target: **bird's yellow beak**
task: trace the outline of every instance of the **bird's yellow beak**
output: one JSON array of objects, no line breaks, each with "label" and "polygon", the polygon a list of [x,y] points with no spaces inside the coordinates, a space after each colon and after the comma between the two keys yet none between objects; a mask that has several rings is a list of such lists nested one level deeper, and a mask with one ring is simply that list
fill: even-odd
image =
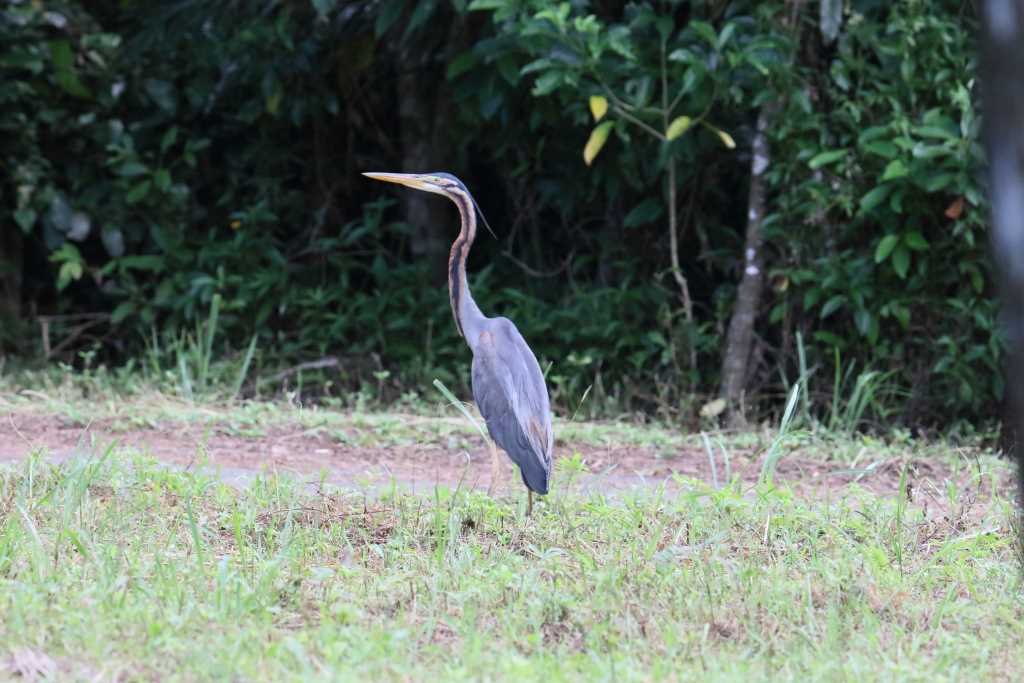
[{"label": "bird's yellow beak", "polygon": [[370,178],[386,182],[401,184],[418,190],[441,194],[445,194],[443,189],[429,180],[431,176],[427,175],[384,172],[364,172],[363,175]]}]

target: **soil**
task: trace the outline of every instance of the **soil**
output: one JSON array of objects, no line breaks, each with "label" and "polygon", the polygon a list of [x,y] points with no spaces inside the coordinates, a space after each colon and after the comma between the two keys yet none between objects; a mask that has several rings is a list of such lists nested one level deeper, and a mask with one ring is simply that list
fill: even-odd
[{"label": "soil", "polygon": [[[270,426],[253,436],[237,435],[225,427],[179,423],[127,429],[117,420],[98,420],[83,426],[60,416],[12,413],[0,418],[0,461],[17,461],[40,449],[49,460],[60,461],[102,453],[113,443],[181,468],[211,470],[230,483],[241,485],[262,473],[285,473],[314,482],[322,481],[349,488],[378,491],[395,485],[415,493],[430,493],[436,485],[487,488],[490,482],[490,450],[481,438],[471,439],[467,451],[427,438],[412,445],[361,447],[343,443],[331,435],[299,425]],[[960,491],[976,490],[975,498],[986,497],[992,481],[971,481],[968,468],[959,468],[959,474],[940,459],[891,459],[873,468],[869,475],[857,477],[846,464],[786,452],[778,463],[774,481],[790,486],[798,496],[837,498],[855,481],[861,487],[883,495],[896,495],[904,463],[908,465],[905,494],[913,501],[939,508],[948,507],[943,494],[947,480],[957,481]],[[664,483],[669,489],[681,487],[684,477],[711,483],[714,478],[704,449],[683,448],[673,452],[636,445],[604,446],[558,441],[555,456],[579,452],[588,472],[572,478],[572,486],[583,491],[599,491],[611,494]],[[747,485],[757,482],[764,453],[732,451],[731,468]],[[502,455],[502,478],[495,491],[520,495],[524,490],[514,466]],[[1012,485],[1007,475],[997,484],[1001,490]],[[725,481],[722,461],[717,464],[719,481]]]}]

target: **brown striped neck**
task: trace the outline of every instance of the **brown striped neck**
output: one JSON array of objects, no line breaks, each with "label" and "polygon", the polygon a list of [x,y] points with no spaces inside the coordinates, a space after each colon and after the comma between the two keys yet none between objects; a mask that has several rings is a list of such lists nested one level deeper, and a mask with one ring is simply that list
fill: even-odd
[{"label": "brown striped neck", "polygon": [[476,234],[476,216],[472,199],[466,191],[457,187],[448,187],[448,194],[457,206],[459,211],[462,225],[460,233],[452,245],[449,261],[449,283],[450,301],[456,324],[460,334],[472,345],[475,341],[475,336],[471,334],[467,337],[467,331],[471,333],[478,327],[477,323],[483,321],[483,316],[472,297],[468,285],[465,264]]}]

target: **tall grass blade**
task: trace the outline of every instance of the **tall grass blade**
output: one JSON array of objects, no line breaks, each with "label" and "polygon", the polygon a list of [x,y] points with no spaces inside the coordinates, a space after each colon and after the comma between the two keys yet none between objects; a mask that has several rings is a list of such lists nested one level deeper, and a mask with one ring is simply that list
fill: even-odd
[{"label": "tall grass blade", "polygon": [[184,351],[179,347],[177,355],[179,372],[182,392],[188,400],[194,400],[194,395],[193,386],[187,364]]},{"label": "tall grass blade", "polygon": [[247,375],[255,353],[258,335],[254,334],[247,349],[243,362],[232,388],[231,397],[233,400],[237,398]]},{"label": "tall grass blade", "polygon": [[903,550],[904,546],[903,531],[904,533],[903,524],[904,513],[907,503],[906,492],[907,464],[904,464],[900,476],[897,494],[895,517],[895,532],[893,537],[894,553],[902,576],[904,573]]},{"label": "tall grass blade", "polygon": [[760,477],[760,483],[772,483],[775,469],[778,461],[781,457],[780,445],[786,436],[790,426],[800,391],[800,382],[796,382],[790,393],[780,426],[779,431],[769,448],[762,466]]},{"label": "tall grass blade", "polygon": [[712,478],[712,482],[715,489],[719,489],[719,483],[717,474],[717,470],[714,453],[709,439],[708,438],[706,433],[702,431],[701,435],[705,448],[710,466]]},{"label": "tall grass blade", "polygon": [[716,442],[722,453],[724,463],[725,477],[726,482],[732,482],[731,460],[728,448],[722,443],[721,439],[716,437]]},{"label": "tall grass blade", "polygon": [[205,555],[205,549],[195,516],[191,498],[186,500],[186,508],[187,518],[190,534],[194,545],[196,560],[196,564],[199,574],[202,574],[204,565]]},{"label": "tall grass blade", "polygon": [[832,403],[829,418],[829,428],[833,431],[836,427],[836,423],[839,412],[839,406],[841,386],[841,362],[840,353],[838,347],[834,347],[834,359],[835,367],[833,388]]},{"label": "tall grass blade", "polygon": [[198,383],[202,389],[207,388],[208,384],[213,342],[217,329],[221,299],[220,294],[214,294],[212,298],[209,317],[207,321],[202,339],[202,348],[200,358],[200,370]]},{"label": "tall grass blade", "polygon": [[587,387],[582,396],[580,400],[576,410],[573,415],[569,422],[575,421],[578,414],[584,402],[587,397],[593,386],[592,384]]},{"label": "tall grass blade", "polygon": [[[807,362],[805,347],[801,331],[796,331],[796,338],[800,376],[797,382],[802,382],[806,387],[809,380],[809,372]],[[810,395],[810,391],[804,391],[802,394],[802,410],[804,419],[807,425],[811,425]]]},{"label": "tall grass blade", "polygon": [[489,437],[485,430],[473,416],[461,401],[455,397],[439,379],[434,379],[433,384],[449,401],[455,407],[459,410],[468,421],[472,424],[485,440]]}]

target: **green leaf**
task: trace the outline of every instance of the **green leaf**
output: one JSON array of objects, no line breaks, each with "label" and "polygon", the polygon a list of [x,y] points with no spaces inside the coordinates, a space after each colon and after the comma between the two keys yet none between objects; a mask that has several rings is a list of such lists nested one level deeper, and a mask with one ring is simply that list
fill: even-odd
[{"label": "green leaf", "polygon": [[870,312],[864,309],[860,309],[855,312],[854,317],[855,325],[862,336],[867,336],[871,328],[872,317]]},{"label": "green leaf", "polygon": [[520,75],[518,65],[516,59],[511,56],[506,54],[499,58],[495,64],[498,71],[509,85],[517,85],[520,79]]},{"label": "green leaf", "polygon": [[546,57],[544,58],[540,58],[527,64],[520,69],[520,74],[525,75],[537,71],[541,71],[550,67],[553,65],[552,61]]},{"label": "green leaf", "polygon": [[891,310],[893,316],[904,330],[908,329],[910,320],[910,310],[903,306],[894,303]]},{"label": "green leaf", "polygon": [[923,159],[930,159],[939,157],[952,155],[951,150],[941,145],[927,145],[920,143],[913,146],[912,151],[914,158]]},{"label": "green leaf", "polygon": [[144,180],[127,193],[124,200],[129,204],[135,204],[141,201],[148,193],[151,187],[151,180]]},{"label": "green leaf", "polygon": [[901,279],[905,279],[909,269],[910,261],[910,253],[902,244],[893,252],[892,259],[893,267]]},{"label": "green leaf", "polygon": [[543,96],[551,93],[562,83],[562,75],[556,71],[552,71],[542,74],[535,82],[531,93],[535,96]]},{"label": "green leaf", "polygon": [[161,152],[166,152],[175,142],[177,138],[178,130],[177,126],[173,126],[169,129],[168,129],[162,137],[160,145]]},{"label": "green leaf", "polygon": [[312,4],[319,18],[323,19],[333,8],[334,4],[334,0],[312,0]]},{"label": "green leaf", "polygon": [[123,177],[134,177],[148,174],[149,170],[146,166],[133,160],[122,165],[116,170],[117,174]]},{"label": "green leaf", "polygon": [[25,208],[14,211],[13,216],[15,221],[20,227],[25,234],[27,234],[32,230],[37,218],[37,212],[30,208]]},{"label": "green leaf", "polygon": [[899,237],[893,234],[889,234],[882,238],[877,247],[874,256],[875,263],[880,263],[886,259],[893,251],[899,242]]},{"label": "green leaf", "polygon": [[655,21],[657,32],[658,30],[659,35],[663,41],[667,41],[674,29],[674,22],[670,16],[660,16]]},{"label": "green leaf", "polygon": [[899,148],[895,145],[889,142],[883,141],[874,141],[861,145],[866,152],[889,159],[896,157],[900,152]]},{"label": "green leaf", "polygon": [[467,51],[462,53],[450,62],[446,70],[446,78],[451,81],[471,69],[477,62],[475,54],[471,51]]},{"label": "green leaf", "polygon": [[712,47],[716,46],[717,42],[717,35],[712,25],[706,22],[697,20],[692,20],[689,25],[692,29]]},{"label": "green leaf", "polygon": [[172,180],[169,172],[165,169],[161,168],[156,171],[153,176],[154,185],[160,191],[165,192],[170,188]]},{"label": "green leaf", "polygon": [[74,67],[74,56],[69,40],[51,40],[49,44],[51,58],[55,69],[55,79],[60,87],[66,92],[76,97],[85,98],[91,98],[91,93],[80,81]]},{"label": "green leaf", "polygon": [[957,177],[954,173],[939,173],[928,179],[924,184],[924,189],[928,192],[936,192],[944,189],[953,184]]},{"label": "green leaf", "polygon": [[821,289],[810,289],[805,292],[803,299],[803,308],[806,310],[810,310],[817,302],[820,298],[821,294]]},{"label": "green leaf", "polygon": [[824,304],[819,315],[820,319],[825,319],[842,306],[846,301],[846,297],[843,295],[835,295]]},{"label": "green leaf", "polygon": [[905,234],[903,238],[904,244],[911,249],[917,251],[924,251],[929,249],[930,245],[920,232],[916,231],[912,231]]},{"label": "green leaf", "polygon": [[81,278],[83,271],[82,263],[79,261],[65,261],[61,266],[58,273],[58,279],[56,285],[59,292],[65,289],[72,281],[76,281]]},{"label": "green leaf", "polygon": [[418,2],[415,6],[410,16],[403,34],[403,40],[406,40],[430,18],[435,9],[435,3],[431,2]]},{"label": "green leaf", "polygon": [[149,78],[145,80],[143,85],[147,94],[158,107],[165,112],[172,113],[176,112],[176,101],[174,91],[174,87],[170,82],[158,79]]},{"label": "green leaf", "polygon": [[691,118],[687,116],[679,116],[671,122],[665,134],[668,141],[671,141],[683,135],[689,128],[692,122]]},{"label": "green leaf", "polygon": [[717,42],[717,49],[720,50],[726,45],[735,31],[736,25],[732,23],[727,23],[724,27],[718,37]]},{"label": "green leaf", "polygon": [[133,302],[128,301],[124,301],[115,308],[111,314],[111,323],[115,324],[115,325],[121,322],[130,315],[136,311]]},{"label": "green leaf", "polygon": [[879,185],[863,196],[860,201],[860,211],[865,212],[869,211],[882,202],[889,194],[892,188],[892,185]]},{"label": "green leaf", "polygon": [[625,217],[623,221],[623,227],[630,228],[653,222],[661,217],[663,213],[662,203],[658,199],[652,198],[648,198],[643,201],[632,209]]},{"label": "green leaf", "polygon": [[980,272],[976,269],[972,269],[969,274],[969,275],[973,289],[978,293],[982,292],[984,288],[984,281]]},{"label": "green leaf", "polygon": [[882,182],[906,176],[909,172],[904,163],[899,159],[895,159],[888,164],[882,178]]},{"label": "green leaf", "polygon": [[888,126],[873,126],[862,131],[858,138],[858,144],[862,146],[869,142],[873,141],[890,133]]},{"label": "green leaf", "polygon": [[376,37],[379,38],[397,21],[406,5],[405,0],[392,0],[381,3],[376,9],[376,19],[374,25],[374,32]]},{"label": "green leaf", "polygon": [[161,257],[153,255],[134,255],[122,257],[118,261],[118,265],[124,269],[130,269],[143,270],[157,272],[163,272],[165,264]]},{"label": "green leaf", "polygon": [[832,163],[846,156],[846,150],[830,150],[815,155],[808,163],[809,167],[813,170]]},{"label": "green leaf", "polygon": [[668,342],[662,333],[656,330],[652,331],[649,331],[646,336],[649,341],[662,348],[666,348],[669,346]]},{"label": "green leaf", "polygon": [[935,139],[950,140],[956,140],[957,136],[950,131],[940,127],[934,126],[923,126],[914,129],[915,133],[922,137],[927,137]]},{"label": "green leaf", "polygon": [[583,155],[585,163],[589,166],[605,144],[612,128],[615,122],[611,121],[607,121],[594,128],[584,148]]},{"label": "green leaf", "polygon": [[815,340],[821,342],[826,345],[841,349],[845,349],[847,347],[848,343],[846,339],[828,331],[816,331],[813,336]]}]

